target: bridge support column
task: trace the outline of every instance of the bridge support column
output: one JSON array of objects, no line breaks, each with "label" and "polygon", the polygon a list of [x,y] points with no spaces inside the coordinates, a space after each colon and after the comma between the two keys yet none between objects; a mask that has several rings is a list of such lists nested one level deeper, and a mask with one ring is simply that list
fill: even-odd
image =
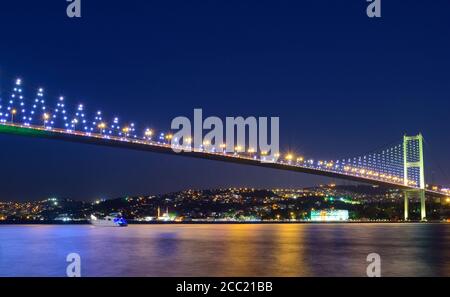
[{"label": "bridge support column", "polygon": [[407,200],[410,195],[413,195],[419,198],[421,210],[420,216],[421,222],[426,220],[425,192],[426,186],[425,182],[424,151],[423,146],[424,140],[422,134],[420,134],[413,136],[404,136],[403,150],[404,166],[404,186],[411,186],[410,182],[414,182],[413,185],[416,189],[405,191],[405,220],[407,216]]},{"label": "bridge support column", "polygon": [[425,192],[424,190],[420,190],[419,196],[420,196],[421,214],[421,221],[425,221],[426,219],[426,211],[425,196]]},{"label": "bridge support column", "polygon": [[414,199],[415,201],[419,200],[420,202],[420,220],[422,221],[426,221],[426,203],[425,190],[417,189],[419,190],[405,190],[404,193],[404,219],[406,222],[409,218],[409,201],[410,199]]}]

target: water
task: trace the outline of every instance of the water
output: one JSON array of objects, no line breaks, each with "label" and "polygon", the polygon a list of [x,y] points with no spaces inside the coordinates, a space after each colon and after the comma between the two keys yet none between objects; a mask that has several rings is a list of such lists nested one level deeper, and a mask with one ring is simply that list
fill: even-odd
[{"label": "water", "polygon": [[382,276],[450,276],[450,225],[442,224],[328,224],[212,225],[133,225],[126,228],[104,228],[87,225],[31,225],[0,225],[0,276],[66,276],[66,255],[75,252],[81,256],[81,272],[83,276],[366,276],[366,258],[369,253],[378,253],[381,257]]}]

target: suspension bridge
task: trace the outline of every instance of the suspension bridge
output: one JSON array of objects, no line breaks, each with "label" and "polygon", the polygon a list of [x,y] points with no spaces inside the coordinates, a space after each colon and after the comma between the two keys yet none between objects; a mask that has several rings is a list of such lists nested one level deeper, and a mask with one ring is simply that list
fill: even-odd
[{"label": "suspension bridge", "polygon": [[441,198],[450,197],[450,188],[445,186],[427,185],[425,179],[424,148],[424,140],[421,134],[410,136],[405,135],[398,143],[382,150],[356,157],[331,160],[318,160],[288,153],[284,154],[278,154],[275,159],[267,160],[267,154],[251,148],[230,152],[226,151],[225,146],[221,149],[212,148],[206,144],[193,148],[189,140],[182,144],[190,149],[175,152],[172,142],[172,133],[168,132],[158,132],[146,127],[139,129],[135,123],[120,123],[118,116],[107,120],[99,110],[89,114],[82,103],[73,108],[73,112],[68,111],[64,97],[57,98],[52,106],[47,104],[43,88],[38,88],[33,97],[25,96],[21,79],[17,79],[7,99],[0,98],[0,133],[53,139],[147,151],[180,155],[278,169],[329,177],[400,189],[404,191],[404,219],[409,220],[409,201],[414,198],[420,200],[421,219],[426,221],[426,196],[433,196]]}]

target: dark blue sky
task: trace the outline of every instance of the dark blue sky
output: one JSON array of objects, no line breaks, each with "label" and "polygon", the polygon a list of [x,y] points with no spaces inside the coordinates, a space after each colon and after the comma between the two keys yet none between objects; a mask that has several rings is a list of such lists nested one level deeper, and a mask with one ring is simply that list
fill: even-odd
[{"label": "dark blue sky", "polygon": [[[436,172],[428,175],[428,181],[450,184],[449,130],[450,90],[450,2],[445,0],[425,1],[382,0],[382,19],[370,19],[365,15],[366,0],[342,1],[329,0],[313,1],[199,1],[128,1],[82,0],[82,19],[68,19],[65,14],[66,0],[41,0],[37,1],[3,1],[0,5],[0,76],[2,91],[8,91],[15,76],[23,77],[25,89],[43,85],[49,96],[65,95],[69,103],[85,103],[86,107],[157,128],[166,129],[174,117],[181,115],[192,117],[193,108],[203,108],[205,116],[280,116],[281,146],[316,158],[333,159],[358,155],[397,140],[405,133],[424,133],[427,143],[427,167]],[[1,135],[0,200],[37,199],[50,196],[90,199],[128,194],[152,194],[194,187],[201,188],[228,186],[278,187],[311,185],[323,180],[311,176],[186,158],[52,141]]]}]

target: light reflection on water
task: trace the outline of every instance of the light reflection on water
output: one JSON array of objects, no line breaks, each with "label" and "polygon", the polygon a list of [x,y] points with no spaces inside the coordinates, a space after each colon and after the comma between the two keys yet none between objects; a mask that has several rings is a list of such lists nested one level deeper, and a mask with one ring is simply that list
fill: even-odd
[{"label": "light reflection on water", "polygon": [[127,228],[104,228],[85,225],[52,226],[36,225],[31,226],[9,225],[0,226],[0,276],[65,276],[67,254],[75,252],[81,255],[81,273],[85,276],[365,276],[367,264],[366,258],[369,253],[381,254],[383,276],[450,276],[450,225],[437,224],[255,224],[251,225],[132,225]]}]

